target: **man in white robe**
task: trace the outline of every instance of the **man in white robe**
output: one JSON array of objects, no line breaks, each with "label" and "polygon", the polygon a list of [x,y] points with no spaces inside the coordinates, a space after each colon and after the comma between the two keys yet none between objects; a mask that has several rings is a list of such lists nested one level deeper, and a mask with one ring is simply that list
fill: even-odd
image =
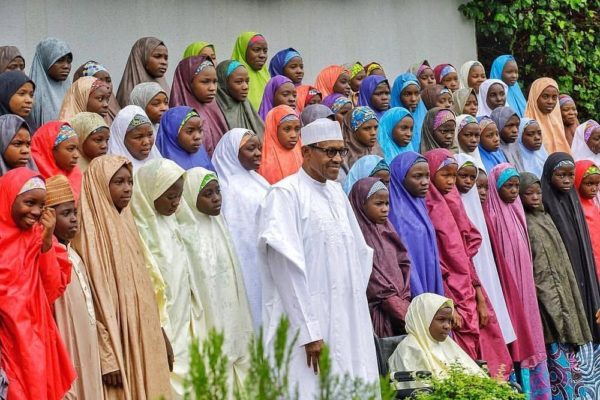
[{"label": "man in white robe", "polygon": [[340,184],[335,182],[346,151],[339,123],[326,119],[319,119],[301,129],[303,162],[300,171],[284,179],[272,186],[259,210],[259,247],[263,268],[263,322],[266,349],[272,349],[276,329],[282,315],[287,315],[291,326],[290,335],[299,334],[290,365],[290,382],[293,390],[297,386],[301,399],[313,399],[318,390],[318,359],[324,343],[329,347],[333,373],[341,376],[348,374],[351,379],[360,378],[368,384],[377,381],[378,373],[373,334],[366,295],[366,289],[372,267],[372,250],[367,246],[350,204]]}]

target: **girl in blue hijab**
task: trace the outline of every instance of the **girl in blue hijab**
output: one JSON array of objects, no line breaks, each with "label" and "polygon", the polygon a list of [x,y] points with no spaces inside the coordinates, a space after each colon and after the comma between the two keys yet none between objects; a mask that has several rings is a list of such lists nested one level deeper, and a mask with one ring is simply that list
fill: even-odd
[{"label": "girl in blue hijab", "polygon": [[525,118],[520,118],[520,123],[518,133],[518,137],[517,141],[522,158],[524,170],[532,173],[541,179],[544,165],[548,156],[542,142],[542,137],[543,133],[540,126],[535,119]]},{"label": "girl in blue hijab", "polygon": [[379,120],[390,107],[390,88],[389,83],[385,76],[377,75],[372,75],[365,78],[361,83],[358,102],[358,106],[369,106],[376,114]]},{"label": "girl in blue hijab", "polygon": [[[399,154],[408,151],[416,151],[420,146],[420,140],[416,142],[414,132],[414,121],[413,117],[408,110],[402,107],[393,107],[385,113],[379,122],[377,133],[377,138],[383,153],[385,160],[388,164]],[[396,139],[394,132],[398,126],[399,131]]]},{"label": "girl in blue hijab", "polygon": [[387,186],[390,180],[390,174],[389,167],[383,158],[377,155],[365,155],[356,161],[349,171],[343,186],[344,191],[349,194],[354,184],[359,180],[366,177],[377,177]]},{"label": "girl in blue hijab", "polygon": [[[391,100],[391,107],[404,107],[410,112],[413,118],[413,137],[412,142],[414,151],[420,150],[421,132],[424,119],[427,112],[427,109],[420,96],[421,91],[421,87],[416,76],[411,73],[403,73],[396,78],[392,87]],[[404,93],[405,98],[402,97]]]},{"label": "girl in blue hijab", "polygon": [[287,48],[276,53],[271,60],[269,66],[269,72],[272,78],[273,77],[280,75],[288,77],[294,84],[296,86],[300,85],[304,76],[304,66],[302,58],[299,52],[292,48]]},{"label": "girl in blue hijab", "polygon": [[486,116],[481,117],[476,117],[481,131],[481,137],[479,147],[480,156],[486,171],[489,174],[493,167],[499,164],[508,162],[506,157],[500,148],[500,141],[498,128],[493,120]]},{"label": "girl in blue hijab", "polygon": [[508,86],[508,90],[506,94],[506,105],[510,106],[517,114],[521,119],[524,115],[526,106],[526,100],[517,81],[519,76],[518,66],[515,59],[512,55],[502,55],[495,59],[492,65],[490,75],[490,79],[498,79],[503,81]]}]

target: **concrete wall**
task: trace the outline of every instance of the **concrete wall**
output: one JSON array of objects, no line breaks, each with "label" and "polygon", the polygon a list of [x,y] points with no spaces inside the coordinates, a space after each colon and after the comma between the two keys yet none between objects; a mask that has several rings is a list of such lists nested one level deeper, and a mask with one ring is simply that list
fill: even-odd
[{"label": "concrete wall", "polygon": [[114,81],[118,84],[130,49],[135,40],[144,36],[156,36],[166,43],[170,52],[169,81],[185,47],[195,40],[211,41],[216,45],[218,61],[228,58],[237,35],[244,30],[254,30],[263,33],[268,40],[270,55],[285,47],[294,47],[302,53],[305,64],[305,82],[312,82],[321,67],[334,63],[342,63],[359,60],[364,63],[375,61],[382,63],[388,76],[392,78],[414,63],[426,58],[433,64],[451,62],[458,68],[464,61],[476,58],[475,27],[457,11],[460,0],[299,0],[295,1],[275,0],[120,0],[0,0],[0,45],[16,45],[25,54],[28,72],[36,43],[47,35],[65,39],[72,46],[74,57],[73,69],[91,58],[104,64],[110,71]]}]

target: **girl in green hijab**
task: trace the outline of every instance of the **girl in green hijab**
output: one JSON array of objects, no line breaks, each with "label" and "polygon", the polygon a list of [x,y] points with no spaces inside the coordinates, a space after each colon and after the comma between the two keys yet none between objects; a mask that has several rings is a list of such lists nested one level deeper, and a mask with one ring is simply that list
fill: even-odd
[{"label": "girl in green hijab", "polygon": [[248,99],[254,110],[258,110],[261,103],[265,87],[270,77],[266,64],[268,48],[267,42],[263,35],[255,32],[243,32],[237,39],[233,49],[231,59],[238,61],[246,67],[250,79]]}]

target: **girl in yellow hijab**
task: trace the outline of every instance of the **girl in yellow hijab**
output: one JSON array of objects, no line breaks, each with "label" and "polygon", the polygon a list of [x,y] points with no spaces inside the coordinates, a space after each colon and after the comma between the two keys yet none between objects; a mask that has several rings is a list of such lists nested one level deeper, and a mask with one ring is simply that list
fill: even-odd
[{"label": "girl in yellow hijab", "polygon": [[248,99],[255,111],[258,111],[261,103],[265,87],[270,77],[266,63],[267,59],[268,46],[266,40],[263,35],[255,32],[243,32],[237,39],[233,49],[231,59],[238,61],[246,67],[250,78]]}]

